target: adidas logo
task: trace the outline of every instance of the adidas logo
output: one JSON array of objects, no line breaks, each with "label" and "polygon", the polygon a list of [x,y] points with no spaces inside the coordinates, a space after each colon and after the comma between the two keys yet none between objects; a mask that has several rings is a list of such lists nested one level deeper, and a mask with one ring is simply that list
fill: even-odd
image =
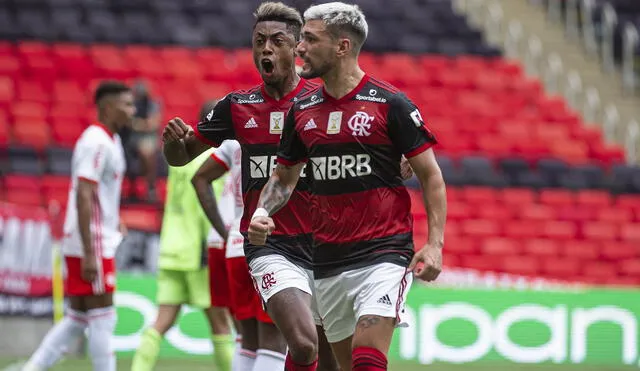
[{"label": "adidas logo", "polygon": [[390,306],[392,305],[392,303],[387,293],[386,295],[385,295],[377,300],[377,303],[384,304]]},{"label": "adidas logo", "polygon": [[303,131],[305,131],[317,128],[317,127],[313,119],[310,119],[305,125],[303,129]]},{"label": "adidas logo", "polygon": [[259,126],[253,117],[246,122],[244,128],[256,128]]}]

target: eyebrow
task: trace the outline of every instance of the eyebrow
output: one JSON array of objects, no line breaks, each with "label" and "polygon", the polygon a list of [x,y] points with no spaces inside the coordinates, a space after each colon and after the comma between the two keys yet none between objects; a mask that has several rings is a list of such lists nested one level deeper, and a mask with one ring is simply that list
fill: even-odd
[{"label": "eyebrow", "polygon": [[274,37],[283,35],[286,36],[286,33],[283,31],[278,31],[272,34],[268,35],[267,35],[261,32],[256,32],[257,34],[257,36],[268,37]]}]

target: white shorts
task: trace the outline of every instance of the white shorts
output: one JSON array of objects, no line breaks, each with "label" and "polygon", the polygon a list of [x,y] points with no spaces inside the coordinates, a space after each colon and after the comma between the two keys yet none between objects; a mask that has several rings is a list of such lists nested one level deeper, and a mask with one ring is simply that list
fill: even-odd
[{"label": "white shorts", "polygon": [[335,276],[315,280],[315,294],[319,312],[328,342],[333,343],[346,339],[354,333],[358,319],[365,315],[375,315],[385,317],[396,318],[398,327],[408,326],[403,317],[406,298],[414,276],[406,268],[390,263],[383,263],[340,273]]},{"label": "white shorts", "polygon": [[317,308],[315,297],[312,290],[313,280],[313,275],[312,271],[304,269],[293,263],[281,255],[271,254],[272,255],[261,256],[254,259],[249,263],[250,271],[254,281],[256,288],[260,295],[263,302],[267,303],[269,299],[279,292],[289,288],[296,288],[311,295],[311,310],[316,324],[320,325],[321,323]]}]

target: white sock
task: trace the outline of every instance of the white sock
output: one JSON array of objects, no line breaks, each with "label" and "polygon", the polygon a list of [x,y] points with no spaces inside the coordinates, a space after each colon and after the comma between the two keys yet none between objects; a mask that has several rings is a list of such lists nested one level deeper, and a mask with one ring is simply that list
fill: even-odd
[{"label": "white sock", "polygon": [[254,367],[252,371],[265,371],[280,370],[284,370],[285,364],[286,355],[281,353],[269,350],[263,349],[258,349]]},{"label": "white sock", "polygon": [[255,352],[243,349],[240,347],[236,347],[236,350],[232,364],[232,371],[249,371],[253,370],[256,359],[256,354]]},{"label": "white sock", "polygon": [[106,307],[94,309],[88,311],[89,328],[88,347],[91,357],[93,365],[93,371],[116,371],[116,360],[113,348],[112,337],[116,322],[116,314],[113,307]]},{"label": "white sock", "polygon": [[24,367],[24,370],[45,370],[53,366],[61,357],[63,353],[67,351],[70,344],[82,335],[87,326],[87,314],[69,309],[67,309],[65,317],[49,331],[38,348],[31,357]]}]

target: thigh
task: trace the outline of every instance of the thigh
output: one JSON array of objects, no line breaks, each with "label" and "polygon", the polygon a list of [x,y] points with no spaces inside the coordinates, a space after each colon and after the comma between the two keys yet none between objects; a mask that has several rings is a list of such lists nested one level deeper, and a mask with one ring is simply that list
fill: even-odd
[{"label": "thigh", "polygon": [[354,307],[358,321],[355,329],[353,343],[353,347],[373,347],[386,354],[388,350],[395,327],[407,325],[403,316],[406,297],[412,282],[412,274],[403,267],[388,263],[384,263],[349,272],[351,282],[356,283],[352,287],[354,298]]},{"label": "thigh", "polygon": [[314,280],[314,292],[316,299],[317,307],[327,339],[331,344],[336,343],[345,339],[352,335],[356,324],[356,319],[353,300],[341,274],[336,276]]},{"label": "thigh", "polygon": [[206,268],[195,271],[186,272],[186,276],[188,300],[187,303],[197,308],[204,309],[211,306],[209,283],[209,269]]},{"label": "thigh", "polygon": [[383,263],[348,272],[348,282],[351,282],[350,289],[354,298],[354,307],[356,318],[360,318],[367,315],[371,315],[389,318],[392,318],[397,326],[407,326],[403,315],[405,308],[405,303],[408,292],[413,280],[412,272],[408,272],[406,268],[390,263]]},{"label": "thigh", "polygon": [[275,254],[262,256],[252,259],[249,263],[250,272],[255,283],[255,286],[264,302],[268,303],[271,298],[278,293],[286,289],[293,288],[300,290],[309,295],[312,293],[308,276],[306,271],[282,256]]},{"label": "thigh", "polygon": [[67,273],[64,284],[66,296],[98,296],[114,292],[116,283],[115,276],[115,264],[113,259],[97,258],[97,264],[98,272],[94,282],[86,282],[82,277],[82,258],[73,256],[65,256],[65,262]]},{"label": "thigh", "polygon": [[188,301],[188,290],[185,277],[186,272],[171,270],[159,269],[157,276],[157,289],[156,300],[159,305],[180,305]]}]

